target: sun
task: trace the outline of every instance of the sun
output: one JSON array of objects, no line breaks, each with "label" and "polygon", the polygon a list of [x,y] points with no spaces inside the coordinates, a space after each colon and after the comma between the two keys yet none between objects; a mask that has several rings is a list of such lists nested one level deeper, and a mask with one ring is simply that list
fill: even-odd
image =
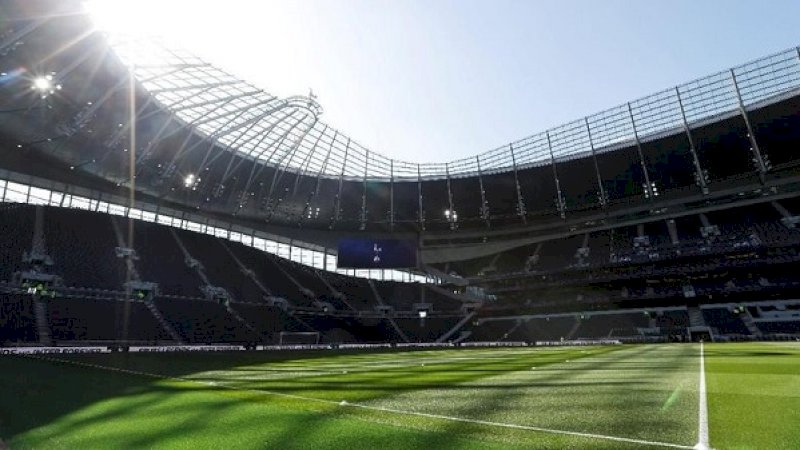
[{"label": "sun", "polygon": [[104,32],[111,34],[141,37],[160,37],[174,40],[189,36],[205,23],[209,16],[209,7],[201,2],[191,2],[183,0],[158,1],[150,0],[84,0],[84,7],[91,17],[96,28]]}]

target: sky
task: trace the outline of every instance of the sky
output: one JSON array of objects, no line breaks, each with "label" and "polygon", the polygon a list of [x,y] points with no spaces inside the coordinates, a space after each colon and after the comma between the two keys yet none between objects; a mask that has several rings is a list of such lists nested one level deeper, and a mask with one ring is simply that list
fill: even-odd
[{"label": "sky", "polygon": [[105,30],[161,35],[232,74],[278,96],[307,95],[311,88],[324,108],[321,119],[373,151],[411,162],[442,162],[473,155],[648,94],[800,44],[800,0],[667,0],[289,0],[91,0],[87,4]]}]

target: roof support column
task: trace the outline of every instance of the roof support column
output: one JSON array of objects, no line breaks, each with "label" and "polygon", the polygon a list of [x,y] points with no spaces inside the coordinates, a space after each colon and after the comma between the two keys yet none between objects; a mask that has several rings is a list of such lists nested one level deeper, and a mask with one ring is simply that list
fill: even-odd
[{"label": "roof support column", "polygon": [[490,212],[488,202],[486,198],[485,190],[482,178],[482,171],[480,161],[480,157],[476,155],[477,168],[481,202],[481,205],[479,209],[479,214],[481,218],[485,221],[487,228],[491,228],[490,217]]},{"label": "roof support column", "polygon": [[329,227],[330,229],[334,229],[333,228],[340,218],[341,214],[341,199],[343,183],[343,176],[344,176],[347,163],[347,159],[351,141],[349,137],[347,143],[345,150],[342,167],[338,183],[338,189],[337,194],[334,201],[334,214],[332,218],[332,221]]},{"label": "roof support column", "polygon": [[608,199],[606,194],[604,188],[594,145],[590,127],[587,116],[585,121],[592,157],[593,162],[599,190],[598,192],[600,205],[604,209],[606,208]]},{"label": "roof support column", "polygon": [[521,217],[523,224],[527,224],[527,213],[523,197],[522,196],[521,187],[519,181],[517,168],[514,149],[513,144],[509,144],[510,153],[512,158],[512,164],[515,183],[517,198],[517,214]]},{"label": "roof support column", "polygon": [[[751,147],[750,148],[753,154],[752,160],[756,167],[761,182],[764,183],[766,173],[769,169],[769,165],[768,158],[764,155],[761,152],[754,133],[749,117],[749,115],[744,104],[738,84],[734,69],[730,70],[732,85],[736,94],[740,112],[744,120],[747,131],[747,136],[750,142]],[[798,55],[800,58],[800,48],[798,51]]]},{"label": "roof support column", "polygon": [[308,219],[318,219],[318,208],[315,210],[312,202],[315,199],[319,192],[322,174],[324,173],[327,168],[328,161],[338,134],[338,130],[334,130],[334,135],[324,160],[317,174],[314,190],[309,192],[305,203],[303,216],[300,219],[300,223]]},{"label": "roof support column", "polygon": [[696,182],[700,187],[703,194],[708,194],[708,177],[707,172],[702,169],[694,143],[690,128],[685,114],[685,110],[682,102],[679,87],[676,87],[675,90],[685,131],[687,136],[691,154],[695,168],[696,178]]},{"label": "roof support column", "polygon": [[390,229],[392,232],[394,229],[394,187],[393,164],[393,159],[390,159],[390,204],[389,217],[388,217]]},{"label": "roof support column", "polygon": [[560,181],[558,177],[558,174],[550,137],[549,131],[546,131],[546,135],[548,146],[549,151],[551,158],[551,163],[553,170],[554,178],[556,189],[557,197],[556,202],[557,208],[559,212],[559,216],[563,219],[565,219],[565,204],[563,194],[560,185]]},{"label": "roof support column", "polygon": [[370,151],[366,150],[365,155],[365,161],[363,181],[362,200],[360,219],[360,230],[365,230],[367,221],[367,181],[369,162],[369,152]]},{"label": "roof support column", "polygon": [[420,164],[417,164],[418,180],[418,216],[420,231],[425,231],[425,217],[423,207],[423,195],[422,191],[421,170]]},{"label": "roof support column", "polygon": [[445,163],[446,182],[448,198],[449,212],[446,216],[450,229],[454,232],[458,227],[458,218],[457,213],[454,207],[451,185],[451,181],[449,173],[449,163]]},{"label": "roof support column", "polygon": [[638,134],[634,117],[632,112],[632,108],[629,101],[627,104],[629,115],[631,122],[639,160],[645,181],[645,196],[652,201],[654,200],[653,190],[653,186],[650,180],[649,173],[644,158],[640,140]]}]

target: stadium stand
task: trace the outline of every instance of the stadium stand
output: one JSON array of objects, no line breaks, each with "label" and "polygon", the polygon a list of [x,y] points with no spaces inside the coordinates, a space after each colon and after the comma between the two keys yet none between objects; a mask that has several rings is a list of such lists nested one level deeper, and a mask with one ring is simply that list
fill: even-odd
[{"label": "stadium stand", "polygon": [[14,294],[1,294],[2,303],[0,307],[0,342],[4,345],[12,345],[20,343],[29,343],[39,341],[36,332],[32,298],[28,295]]},{"label": "stadium stand", "polygon": [[[795,268],[800,261],[800,176],[796,148],[800,138],[800,62],[796,47],[542,132],[488,152],[443,165],[395,161],[365,148],[318,118],[322,108],[313,97],[277,98],[191,56],[154,42],[147,53],[157,64],[126,66],[125,49],[95,32],[84,14],[60,14],[26,32],[2,53],[4,67],[34,67],[61,42],[81,42],[64,50],[50,71],[66,88],[56,96],[39,95],[46,114],[31,118],[29,100],[17,93],[32,91],[29,79],[14,76],[0,84],[4,113],[0,126],[0,288],[3,293],[3,342],[47,343],[105,341],[276,343],[281,332],[319,332],[323,342],[526,341],[612,337],[688,338],[688,329],[702,325],[724,335],[753,337],[795,330],[797,316],[758,308],[758,304],[790,305],[800,294]],[[353,271],[335,267],[337,241],[350,238],[397,238],[419,244],[418,264],[393,270],[368,267]],[[252,149],[221,138],[208,124],[217,122],[261,139]],[[142,145],[132,173],[128,149],[130,94],[136,99],[137,139]],[[218,105],[220,97],[266,108],[264,114],[252,114],[245,105],[236,114]],[[206,105],[192,101],[209,77],[223,81],[208,86]],[[131,71],[137,81],[133,91],[118,89]],[[180,53],[203,69],[186,72]],[[24,16],[27,7],[10,5],[7,10]]]}]

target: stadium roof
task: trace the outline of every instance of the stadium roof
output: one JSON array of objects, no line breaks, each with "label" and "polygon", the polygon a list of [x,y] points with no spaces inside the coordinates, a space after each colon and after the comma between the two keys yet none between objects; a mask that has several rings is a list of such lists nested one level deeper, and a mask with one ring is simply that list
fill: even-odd
[{"label": "stadium roof", "polygon": [[111,45],[146,90],[154,95],[155,100],[170,110],[188,127],[192,127],[227,150],[240,152],[281,170],[322,176],[380,180],[409,180],[454,177],[511,170],[516,168],[547,164],[595,152],[609,151],[637,139],[643,141],[670,131],[738,111],[740,106],[748,107],[797,90],[800,86],[800,49],[794,48],[674,87],[530,136],[477,155],[443,163],[418,163],[393,159],[366,148],[350,137],[320,120],[322,108],[313,97],[278,98],[212,65],[185,51],[170,47],[159,40],[110,36]]}]

